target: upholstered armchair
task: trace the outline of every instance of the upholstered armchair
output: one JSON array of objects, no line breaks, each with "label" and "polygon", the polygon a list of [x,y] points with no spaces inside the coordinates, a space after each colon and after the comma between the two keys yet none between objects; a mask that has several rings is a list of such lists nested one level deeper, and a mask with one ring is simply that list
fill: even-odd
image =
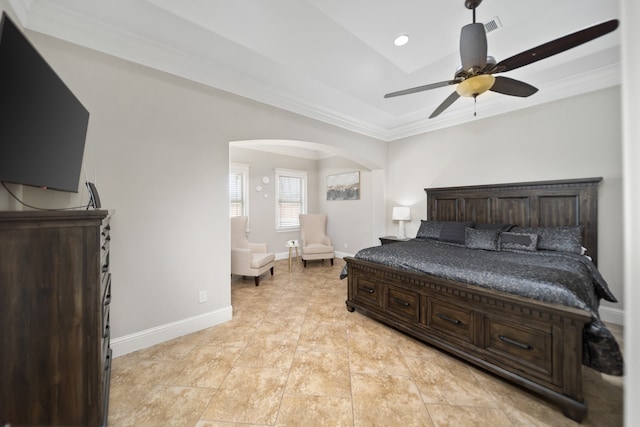
[{"label": "upholstered armchair", "polygon": [[263,243],[251,243],[247,240],[246,229],[248,218],[244,216],[231,217],[231,274],[241,275],[247,277],[254,277],[256,286],[259,285],[260,275],[268,270],[274,275],[275,254],[268,252],[267,244]]},{"label": "upholstered armchair", "polygon": [[334,248],[329,237],[326,234],[327,214],[299,214],[300,226],[300,243],[304,267],[307,267],[307,260],[319,260],[330,259],[331,265],[333,265],[334,253]]}]

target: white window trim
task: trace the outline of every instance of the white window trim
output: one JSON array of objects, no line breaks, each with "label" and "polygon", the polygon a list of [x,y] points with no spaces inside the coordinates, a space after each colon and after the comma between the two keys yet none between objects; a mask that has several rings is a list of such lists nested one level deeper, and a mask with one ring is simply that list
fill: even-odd
[{"label": "white window trim", "polygon": [[275,212],[275,226],[277,232],[282,232],[299,231],[299,221],[297,226],[289,227],[284,227],[279,225],[279,207],[278,202],[280,198],[279,191],[279,181],[281,174],[282,176],[297,177],[303,179],[304,184],[302,205],[302,214],[307,214],[308,175],[307,171],[288,169],[275,168],[275,200],[274,204]]},{"label": "white window trim", "polygon": [[[243,176],[244,195],[243,206],[243,211],[242,216],[249,216],[249,197],[250,193],[249,188],[250,165],[246,164],[234,163],[229,163],[229,174],[234,173],[242,174]],[[230,194],[228,194],[228,203],[231,204]],[[230,205],[229,207],[229,216],[230,214]]]}]

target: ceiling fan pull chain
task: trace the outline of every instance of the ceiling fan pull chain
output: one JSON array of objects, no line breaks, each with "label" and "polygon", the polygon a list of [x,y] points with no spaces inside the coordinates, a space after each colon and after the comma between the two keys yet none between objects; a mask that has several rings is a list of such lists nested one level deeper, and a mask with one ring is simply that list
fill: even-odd
[{"label": "ceiling fan pull chain", "polygon": [[474,116],[475,118],[477,114],[476,113],[477,96],[478,95],[475,95],[474,98]]}]

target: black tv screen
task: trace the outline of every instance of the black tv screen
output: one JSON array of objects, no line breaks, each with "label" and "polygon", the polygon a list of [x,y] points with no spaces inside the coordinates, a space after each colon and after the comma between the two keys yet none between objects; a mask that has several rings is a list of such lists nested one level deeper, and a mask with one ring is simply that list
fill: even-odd
[{"label": "black tv screen", "polygon": [[78,193],[89,113],[5,13],[3,13],[0,23],[0,181]]}]

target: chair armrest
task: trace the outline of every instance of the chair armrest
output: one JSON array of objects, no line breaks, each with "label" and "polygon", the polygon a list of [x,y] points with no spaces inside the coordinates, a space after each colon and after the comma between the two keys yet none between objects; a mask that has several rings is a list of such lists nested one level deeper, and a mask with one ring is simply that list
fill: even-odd
[{"label": "chair armrest", "polygon": [[327,236],[325,235],[322,240],[322,244],[329,246],[331,246],[331,239]]},{"label": "chair armrest", "polygon": [[236,248],[231,250],[231,273],[242,274],[249,269],[251,261],[251,255],[249,249]]}]

